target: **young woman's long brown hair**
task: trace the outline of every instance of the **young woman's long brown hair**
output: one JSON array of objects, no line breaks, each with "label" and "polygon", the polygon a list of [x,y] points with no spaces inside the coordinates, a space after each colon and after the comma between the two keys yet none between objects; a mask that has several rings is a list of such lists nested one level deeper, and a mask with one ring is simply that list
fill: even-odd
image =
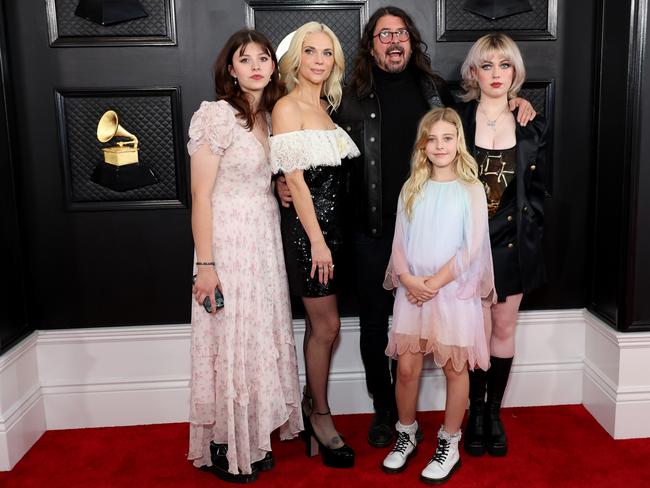
[{"label": "young woman's long brown hair", "polygon": [[284,93],[284,87],[279,77],[277,59],[271,43],[265,35],[257,31],[249,29],[241,29],[233,34],[226,42],[215,61],[213,70],[216,96],[217,100],[225,100],[238,111],[238,116],[245,121],[245,127],[250,130],[253,126],[255,115],[252,110],[249,99],[238,84],[235,84],[235,79],[229,74],[229,68],[233,63],[233,56],[240,46],[243,53],[247,45],[251,43],[256,43],[266,50],[267,54],[272,58],[275,68],[269,83],[264,90],[258,108],[258,112],[270,112],[276,102]]}]

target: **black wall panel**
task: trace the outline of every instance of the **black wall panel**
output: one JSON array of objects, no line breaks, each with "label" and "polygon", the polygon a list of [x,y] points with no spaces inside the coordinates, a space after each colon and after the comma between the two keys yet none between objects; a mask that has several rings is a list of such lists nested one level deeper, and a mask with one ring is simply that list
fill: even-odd
[{"label": "black wall panel", "polygon": [[28,323],[25,305],[24,280],[25,274],[18,209],[16,204],[14,167],[17,161],[18,152],[13,143],[16,135],[13,126],[15,116],[12,85],[10,79],[11,65],[7,50],[6,27],[6,15],[3,4],[0,2],[0,353],[9,348],[34,329]]},{"label": "black wall panel", "polygon": [[589,308],[621,331],[650,330],[650,306],[648,302],[648,292],[650,285],[650,183],[647,135],[650,128],[650,107],[648,99],[648,65],[647,32],[648,1],[621,1],[603,0],[602,5],[602,20],[598,40],[601,61],[598,72],[599,100],[597,107],[597,125],[598,135],[594,205],[594,224],[596,232],[594,246],[594,270],[592,280],[592,292]]},{"label": "black wall panel", "polygon": [[[187,132],[191,115],[203,100],[214,99],[210,69],[219,48],[233,31],[247,23],[247,6],[242,0],[175,0],[176,46],[50,47],[45,2],[7,1],[9,53],[13,61],[11,77],[15,88],[17,145],[21,148],[16,193],[24,212],[23,250],[27,258],[28,294],[30,323],[38,329],[52,328],[187,323],[189,315],[192,249],[189,208],[110,210],[91,212],[66,210],[64,177],[59,154],[54,90],[83,89],[104,90],[155,86],[180,87],[183,135]],[[592,239],[590,232],[590,179],[593,171],[592,102],[594,11],[591,1],[557,2],[557,41],[518,41],[525,57],[529,80],[555,81],[555,114],[553,197],[547,204],[547,253],[549,285],[528,298],[526,307],[540,309],[583,307],[587,302],[587,278]],[[398,4],[412,14],[428,45],[435,69],[447,80],[458,81],[461,62],[472,42],[436,42],[436,0],[404,0]],[[368,0],[367,12],[396,2]]]},{"label": "black wall panel", "polygon": [[[638,175],[639,189],[637,193],[638,201],[636,207],[637,214],[635,225],[637,230],[636,237],[636,257],[635,267],[637,271],[634,284],[636,297],[633,313],[634,321],[640,325],[644,323],[644,328],[650,328],[650,301],[648,297],[650,293],[650,146],[642,139],[639,149],[639,162]],[[643,94],[641,100],[640,134],[645,135],[650,134],[650,50],[646,47],[643,56],[643,67],[641,93]],[[646,25],[650,25],[650,8],[645,11]]]}]

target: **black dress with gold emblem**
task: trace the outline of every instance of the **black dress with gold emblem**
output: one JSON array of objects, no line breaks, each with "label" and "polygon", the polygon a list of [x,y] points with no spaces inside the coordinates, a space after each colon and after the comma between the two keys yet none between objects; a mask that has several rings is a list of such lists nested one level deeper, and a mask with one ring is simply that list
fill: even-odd
[{"label": "black dress with gold emblem", "polygon": [[499,301],[504,301],[509,295],[529,292],[541,286],[546,280],[543,251],[544,201],[547,195],[545,185],[546,157],[546,134],[547,128],[544,118],[539,115],[524,127],[517,123],[515,131],[516,145],[508,150],[488,151],[475,146],[477,101],[471,101],[453,106],[462,119],[467,148],[477,161],[479,168],[488,164],[481,179],[488,188],[489,225],[494,267],[495,283]]},{"label": "black dress with gold emblem", "polygon": [[[504,300],[507,296],[522,293],[521,273],[517,253],[513,252],[517,239],[517,223],[514,217],[516,213],[516,146],[505,150],[485,149],[475,146],[475,157],[479,170],[479,177],[485,188],[488,206],[488,216],[490,220],[490,235],[493,257],[495,280],[495,286],[499,300]],[[504,222],[506,225],[493,225],[497,222]]]}]

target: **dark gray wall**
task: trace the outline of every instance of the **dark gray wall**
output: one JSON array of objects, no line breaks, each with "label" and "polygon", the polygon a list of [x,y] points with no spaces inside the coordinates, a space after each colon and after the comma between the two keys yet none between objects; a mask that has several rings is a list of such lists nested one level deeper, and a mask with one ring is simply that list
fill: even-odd
[{"label": "dark gray wall", "polygon": [[597,141],[595,159],[596,174],[594,198],[594,269],[591,283],[592,291],[589,304],[590,309],[621,331],[650,330],[650,305],[647,300],[650,283],[650,206],[648,196],[650,189],[649,154],[647,144],[647,135],[650,128],[650,107],[648,97],[648,56],[646,31],[648,11],[648,0],[629,1],[604,0],[597,44],[600,62],[597,79],[599,97],[596,106]]},{"label": "dark gray wall", "polygon": [[12,147],[15,136],[13,125],[15,114],[13,107],[13,93],[9,75],[10,61],[6,47],[5,29],[6,19],[3,3],[0,3],[0,254],[2,258],[0,262],[0,351],[7,349],[32,330],[28,325],[25,308],[24,280],[25,272],[22,251],[18,210],[15,197],[14,169],[17,153]]},{"label": "dark gray wall", "polygon": [[[634,322],[645,323],[645,328],[650,328],[650,302],[648,298],[650,291],[650,148],[642,136],[639,144],[638,185],[638,199],[636,207],[638,213],[635,224],[638,230],[636,247],[635,251],[636,257],[635,267],[637,271],[635,278],[634,287],[636,291],[636,296],[634,308]],[[647,46],[644,51],[641,93],[641,112],[639,133],[643,135],[650,135],[650,51]],[[646,26],[650,24],[650,11],[646,5],[645,18]]]},{"label": "dark gray wall", "polygon": [[[16,189],[24,232],[22,246],[28,265],[26,269],[30,326],[40,329],[124,325],[181,323],[189,322],[189,295],[192,246],[188,209],[142,210],[86,212],[65,210],[54,100],[54,89],[171,86],[180,86],[183,128],[185,134],[192,114],[202,100],[213,98],[210,68],[217,52],[231,32],[246,24],[245,4],[239,0],[176,0],[178,46],[49,48],[46,14],[43,2],[6,1],[8,52],[12,60],[11,75],[15,93],[17,146],[21,148]],[[592,106],[595,9],[589,0],[559,2],[557,41],[520,41],[530,80],[555,80],[554,191],[547,207],[547,256],[550,285],[528,297],[526,307],[541,309],[584,307],[588,301],[589,259],[591,247],[590,188],[593,171]],[[449,81],[459,80],[458,68],[471,42],[435,42],[436,2],[411,0],[398,3],[414,16],[429,46],[435,69]],[[394,2],[368,1],[369,12]]]}]

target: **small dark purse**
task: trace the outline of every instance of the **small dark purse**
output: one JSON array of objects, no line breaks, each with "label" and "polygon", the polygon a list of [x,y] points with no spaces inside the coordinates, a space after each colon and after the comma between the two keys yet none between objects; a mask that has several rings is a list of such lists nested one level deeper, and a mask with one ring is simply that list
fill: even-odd
[{"label": "small dark purse", "polygon": [[[218,288],[215,288],[215,302],[217,310],[224,307],[224,299],[223,295]],[[209,297],[206,296],[202,304],[207,313],[212,313],[212,305]],[[194,275],[192,281],[193,285],[196,281],[197,277],[198,276]]]}]

